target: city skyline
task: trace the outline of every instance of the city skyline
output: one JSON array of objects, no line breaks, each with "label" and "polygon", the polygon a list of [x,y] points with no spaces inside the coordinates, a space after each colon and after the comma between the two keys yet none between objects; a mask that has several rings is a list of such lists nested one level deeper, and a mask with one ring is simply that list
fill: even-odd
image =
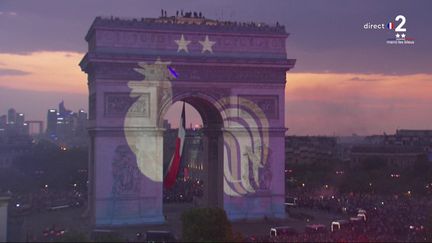
[{"label": "city skyline", "polygon": [[[42,1],[28,3],[4,1],[0,4],[0,34],[5,37],[0,40],[0,113],[4,114],[12,107],[26,114],[27,119],[46,121],[46,110],[64,100],[70,110],[87,109],[87,96],[86,77],[78,65],[87,48],[83,38],[95,16],[144,17],[159,17],[161,7],[173,16],[178,9],[201,11],[207,18],[237,21],[251,21],[283,24],[291,35],[286,43],[288,57],[297,59],[296,67],[288,74],[286,90],[286,126],[290,135],[336,135],[393,133],[397,128],[422,129],[432,129],[432,113],[429,108],[432,103],[432,71],[426,64],[432,62],[431,51],[427,44],[432,41],[432,34],[427,31],[429,2],[423,1],[406,2],[398,1],[376,3],[355,1],[348,3],[340,1],[304,2],[294,1],[273,1],[274,5],[256,0],[248,9],[244,9],[244,1],[231,2],[227,1],[215,2],[187,1],[180,3],[171,1],[151,2],[129,1],[127,6],[117,1],[108,2],[92,1],[83,10],[78,3],[59,3],[52,1]],[[362,29],[364,24],[386,22],[393,19],[398,14],[404,14],[407,18],[408,33],[417,39],[413,46],[393,46],[384,44],[389,33]],[[175,127],[180,113],[180,104],[175,104],[167,117]],[[192,119],[193,125],[201,119]]]}]

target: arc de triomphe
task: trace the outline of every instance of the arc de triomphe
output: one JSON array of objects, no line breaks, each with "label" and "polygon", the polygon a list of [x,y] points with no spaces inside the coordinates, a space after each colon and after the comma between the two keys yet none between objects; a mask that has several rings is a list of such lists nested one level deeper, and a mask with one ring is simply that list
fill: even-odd
[{"label": "arc de triomphe", "polygon": [[206,191],[205,200],[209,206],[223,207],[230,219],[279,218],[285,217],[284,204],[285,193],[284,184],[284,103],[286,72],[294,67],[295,60],[287,59],[285,43],[288,36],[284,27],[253,23],[237,23],[199,18],[169,17],[134,19],[104,18],[97,17],[92,24],[86,36],[88,52],[80,63],[82,70],[88,74],[90,151],[89,156],[89,206],[92,213],[92,223],[97,226],[116,226],[163,222],[162,192],[163,176],[163,118],[169,107],[176,101],[185,101],[194,107],[201,115],[204,125],[205,163],[204,167]]}]

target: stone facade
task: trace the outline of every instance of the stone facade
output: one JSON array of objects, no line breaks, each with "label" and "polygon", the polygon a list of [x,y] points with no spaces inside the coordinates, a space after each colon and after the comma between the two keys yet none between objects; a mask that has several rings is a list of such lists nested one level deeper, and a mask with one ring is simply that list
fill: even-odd
[{"label": "stone facade", "polygon": [[209,206],[223,207],[231,220],[270,217],[285,217],[283,202],[285,197],[284,180],[284,95],[286,71],[294,67],[295,61],[286,58],[285,41],[288,35],[282,27],[235,25],[221,25],[216,21],[190,18],[168,19],[163,17],[156,19],[128,20],[96,18],[86,37],[89,44],[88,52],[80,63],[81,69],[88,74],[91,150],[89,156],[90,172],[90,203],[94,226],[120,226],[129,224],[160,223],[164,221],[162,206],[163,158],[163,118],[172,103],[182,100],[192,105],[201,114],[204,125],[203,152],[206,191],[205,200]]}]

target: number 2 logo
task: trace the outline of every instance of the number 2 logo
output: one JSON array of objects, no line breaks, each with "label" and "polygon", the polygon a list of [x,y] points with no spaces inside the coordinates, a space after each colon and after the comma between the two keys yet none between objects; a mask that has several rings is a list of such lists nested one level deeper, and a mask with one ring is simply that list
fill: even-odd
[{"label": "number 2 logo", "polygon": [[406,32],[406,28],[403,28],[404,24],[405,26],[406,20],[405,16],[401,15],[398,15],[395,19],[396,22],[400,20],[401,21],[395,29],[396,32]]}]

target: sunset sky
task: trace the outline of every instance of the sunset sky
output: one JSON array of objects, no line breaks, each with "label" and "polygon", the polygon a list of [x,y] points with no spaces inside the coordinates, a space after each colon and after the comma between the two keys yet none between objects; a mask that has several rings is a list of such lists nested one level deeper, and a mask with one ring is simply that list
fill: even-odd
[{"label": "sunset sky", "polygon": [[[291,135],[337,135],[394,133],[397,128],[432,129],[432,48],[431,15],[432,1],[279,1],[229,0],[209,1],[205,0],[171,1],[57,1],[31,1],[0,0],[0,114],[5,114],[11,106],[19,112],[24,112],[27,120],[45,120],[47,109],[54,108],[63,99],[68,108],[76,111],[81,108],[87,109],[87,91],[86,74],[81,71],[78,64],[85,53],[87,46],[84,37],[95,16],[144,17],[159,17],[161,8],[166,9],[169,15],[175,15],[176,10],[201,11],[207,18],[240,21],[249,21],[284,24],[290,34],[287,43],[287,57],[297,59],[296,67],[287,74],[286,97],[286,125]],[[407,36],[415,39],[415,45],[387,45],[385,39],[394,38],[394,32],[387,30],[364,30],[363,25],[367,23],[387,23],[400,14],[406,17]],[[175,106],[169,117],[175,124],[178,110]]]}]

